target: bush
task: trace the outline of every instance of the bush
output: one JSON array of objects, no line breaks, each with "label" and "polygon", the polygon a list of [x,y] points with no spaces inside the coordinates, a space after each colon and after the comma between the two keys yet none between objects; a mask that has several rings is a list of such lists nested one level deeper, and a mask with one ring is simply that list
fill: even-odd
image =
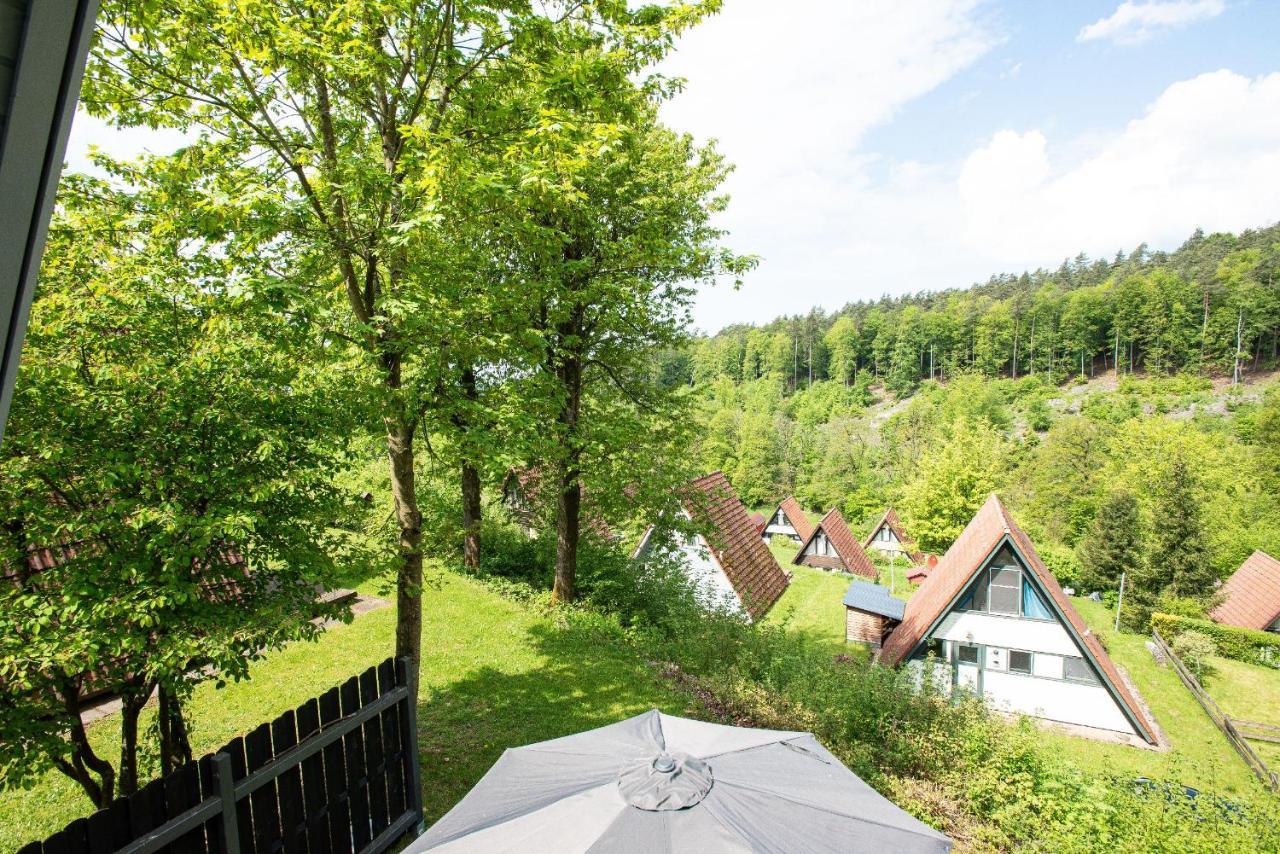
[{"label": "bush", "polygon": [[1075,587],[1081,582],[1082,572],[1080,562],[1072,549],[1049,542],[1045,543],[1037,549],[1045,564],[1063,587]]},{"label": "bush", "polygon": [[1280,669],[1280,635],[1254,630],[1222,625],[1206,620],[1164,613],[1154,613],[1150,619],[1150,626],[1171,643],[1181,634],[1188,631],[1194,631],[1210,638],[1218,655],[1235,660]]},{"label": "bush", "polygon": [[1213,639],[1201,632],[1194,630],[1185,630],[1172,641],[1172,650],[1200,680],[1214,671],[1209,661],[1215,653],[1216,649]]}]

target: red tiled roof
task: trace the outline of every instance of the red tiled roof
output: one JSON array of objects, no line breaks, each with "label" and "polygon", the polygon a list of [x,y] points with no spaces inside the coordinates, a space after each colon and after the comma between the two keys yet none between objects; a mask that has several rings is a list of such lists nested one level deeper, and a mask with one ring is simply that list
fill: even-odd
[{"label": "red tiled roof", "polygon": [[914,540],[907,535],[901,521],[893,508],[889,508],[872,528],[870,533],[862,544],[864,548],[870,548],[875,536],[883,526],[888,525],[895,535],[905,551],[913,562],[919,563],[923,558],[922,554],[916,549]]},{"label": "red tiled roof", "polygon": [[1148,742],[1155,743],[1154,731],[1096,636],[1083,621],[1053,575],[1044,564],[1027,535],[1014,522],[997,496],[992,494],[930,573],[928,580],[908,602],[903,620],[888,637],[880,654],[880,662],[893,666],[905,659],[993,553],[1007,534],[1026,563],[1066,619],[1069,631],[1097,663],[1111,691],[1139,725],[1139,732]]},{"label": "red tiled roof", "polygon": [[819,531],[824,531],[847,571],[873,580],[878,578],[878,571],[850,529],[837,508],[832,508],[822,519],[805,540],[801,548],[797,553],[793,562],[800,563],[809,544]]},{"label": "red tiled roof", "polygon": [[714,557],[724,571],[748,614],[755,620],[766,614],[781,596],[790,582],[790,578],[770,552],[730,483],[722,472],[717,471],[690,482],[690,489],[697,491],[685,503],[686,509],[696,522],[712,529],[704,533]]},{"label": "red tiled roof", "polygon": [[792,495],[781,501],[778,506],[784,513],[790,523],[802,540],[808,540],[814,529],[812,524],[798,502]]},{"label": "red tiled roof", "polygon": [[1225,600],[1209,614],[1215,622],[1233,626],[1258,630],[1266,630],[1280,619],[1280,561],[1259,549],[1251,555],[1228,580],[1224,586]]}]

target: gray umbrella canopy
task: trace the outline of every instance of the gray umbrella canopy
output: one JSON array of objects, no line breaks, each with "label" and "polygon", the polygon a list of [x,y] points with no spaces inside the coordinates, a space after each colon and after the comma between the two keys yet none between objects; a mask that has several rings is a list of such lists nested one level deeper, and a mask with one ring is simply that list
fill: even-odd
[{"label": "gray umbrella canopy", "polygon": [[508,750],[463,800],[405,850],[409,852],[591,852],[663,852],[701,854],[716,852],[948,852],[951,840],[886,800],[839,762],[808,733],[722,726],[651,711],[623,721],[579,734]]}]

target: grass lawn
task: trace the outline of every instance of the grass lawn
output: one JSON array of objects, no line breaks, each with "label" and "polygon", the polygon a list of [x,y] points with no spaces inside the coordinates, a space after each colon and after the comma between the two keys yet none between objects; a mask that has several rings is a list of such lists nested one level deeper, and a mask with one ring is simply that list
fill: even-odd
[{"label": "grass lawn", "polygon": [[1157,752],[1110,744],[1054,733],[1046,733],[1046,737],[1058,745],[1062,753],[1085,767],[1101,772],[1129,776],[1165,776],[1197,788],[1227,793],[1262,791],[1258,782],[1171,668],[1158,666],[1145,646],[1147,636],[1113,631],[1113,614],[1103,604],[1075,597],[1073,603],[1082,616],[1104,643],[1111,658],[1128,673],[1172,744],[1169,752]]},{"label": "grass lawn", "polygon": [[[474,580],[443,572],[424,592],[423,667],[419,727],[426,818],[429,823],[447,811],[481,776],[505,748],[602,725],[656,706],[674,714],[687,711],[684,698],[659,682],[645,664],[629,652],[574,628],[562,629],[548,616],[492,593]],[[296,644],[253,666],[251,680],[217,690],[209,682],[197,691],[192,708],[193,744],[197,754],[205,753],[387,657],[393,647],[394,607],[359,616],[352,624],[331,629],[315,644]],[[0,851],[8,851],[58,830],[70,820],[92,812],[87,798],[65,777],[53,771],[27,792],[0,792]],[[90,730],[95,746],[114,761],[118,758],[118,719],[110,718]]]},{"label": "grass lawn", "polygon": [[845,646],[845,612],[843,597],[851,577],[804,566],[788,566],[794,574],[791,584],[766,617],[765,624],[781,624],[793,631],[807,633],[819,642],[830,644],[841,652]]},{"label": "grass lawn", "polygon": [[[1202,684],[1228,716],[1235,718],[1280,726],[1280,670],[1228,659],[1215,657],[1211,662],[1215,672],[1202,680]],[[1280,743],[1251,740],[1250,745],[1271,770],[1280,772]]]}]

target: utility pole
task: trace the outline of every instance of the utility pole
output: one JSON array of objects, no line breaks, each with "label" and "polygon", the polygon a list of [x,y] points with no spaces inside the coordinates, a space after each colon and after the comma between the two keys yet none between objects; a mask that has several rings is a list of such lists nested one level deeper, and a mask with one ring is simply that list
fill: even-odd
[{"label": "utility pole", "polygon": [[1119,633],[1119,626],[1124,593],[1126,573],[1122,571],[1120,582],[1119,594],[1115,619],[1115,630]]}]

